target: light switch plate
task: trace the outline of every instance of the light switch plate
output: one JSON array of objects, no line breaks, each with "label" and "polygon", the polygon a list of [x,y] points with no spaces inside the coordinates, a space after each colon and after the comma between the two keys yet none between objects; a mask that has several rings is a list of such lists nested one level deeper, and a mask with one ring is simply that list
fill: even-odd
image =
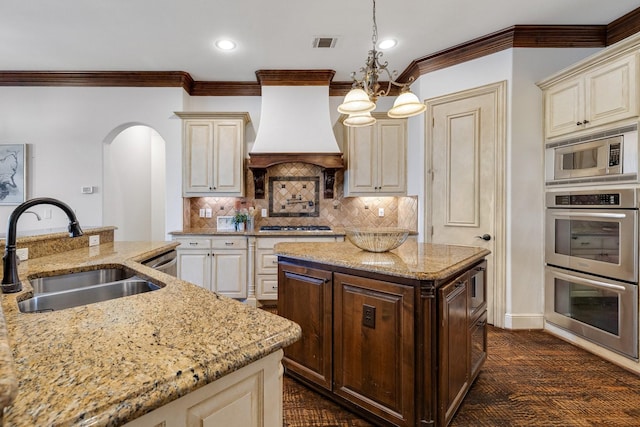
[{"label": "light switch plate", "polygon": [[384,217],[384,208],[379,208],[378,211],[378,216],[380,217]]},{"label": "light switch plate", "polygon": [[100,244],[100,236],[98,235],[92,235],[90,236],[89,237],[89,246],[96,246]]}]

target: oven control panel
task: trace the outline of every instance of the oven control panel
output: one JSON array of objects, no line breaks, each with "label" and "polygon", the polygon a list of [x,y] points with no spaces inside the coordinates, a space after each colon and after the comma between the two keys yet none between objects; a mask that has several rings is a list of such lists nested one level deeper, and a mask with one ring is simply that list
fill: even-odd
[{"label": "oven control panel", "polygon": [[571,194],[555,195],[555,206],[591,206],[595,205],[610,206],[620,206],[620,193],[610,193],[608,194]]}]

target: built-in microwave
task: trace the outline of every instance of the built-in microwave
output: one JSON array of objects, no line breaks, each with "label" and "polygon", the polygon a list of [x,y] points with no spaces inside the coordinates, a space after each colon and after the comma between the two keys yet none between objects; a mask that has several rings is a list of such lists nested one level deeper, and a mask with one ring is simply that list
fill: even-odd
[{"label": "built-in microwave", "polygon": [[638,172],[637,126],[630,126],[596,134],[547,144],[545,153],[546,171],[545,175],[546,184],[549,185],[613,181],[636,180]]},{"label": "built-in microwave", "polygon": [[618,135],[611,137],[587,142],[583,142],[561,147],[555,149],[554,158],[554,179],[580,178],[616,174],[621,174],[623,171],[622,161],[623,135]]}]

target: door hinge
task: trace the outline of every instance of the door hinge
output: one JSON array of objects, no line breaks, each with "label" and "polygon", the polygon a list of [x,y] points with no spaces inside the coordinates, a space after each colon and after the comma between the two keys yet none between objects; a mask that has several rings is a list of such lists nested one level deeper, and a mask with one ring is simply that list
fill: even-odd
[{"label": "door hinge", "polygon": [[434,232],[434,227],[432,226],[430,226],[430,231],[429,229],[430,236],[433,236]]}]

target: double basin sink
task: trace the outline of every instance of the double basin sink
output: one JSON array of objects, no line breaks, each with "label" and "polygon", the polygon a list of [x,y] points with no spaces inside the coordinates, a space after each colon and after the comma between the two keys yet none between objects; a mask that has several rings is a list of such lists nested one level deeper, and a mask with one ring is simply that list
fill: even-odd
[{"label": "double basin sink", "polygon": [[46,277],[28,277],[33,289],[33,297],[18,302],[19,310],[24,313],[36,313],[53,311],[105,301],[160,289],[159,286],[145,279],[139,278],[132,272],[124,268],[104,268],[95,270],[71,273]]}]

